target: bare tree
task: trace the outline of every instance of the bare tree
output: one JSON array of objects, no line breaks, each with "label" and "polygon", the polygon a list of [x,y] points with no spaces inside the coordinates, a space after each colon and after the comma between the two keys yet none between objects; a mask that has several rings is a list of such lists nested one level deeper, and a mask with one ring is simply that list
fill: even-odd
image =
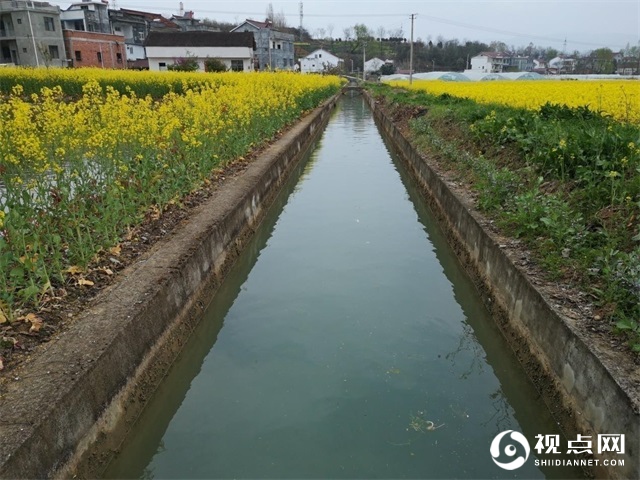
[{"label": "bare tree", "polygon": [[379,26],[376,31],[376,33],[378,41],[378,52],[381,57],[383,56],[383,43],[382,43],[384,39],[386,34],[386,30],[383,26]]},{"label": "bare tree", "polygon": [[287,21],[286,20],[286,16],[283,10],[281,9],[274,17],[272,21],[274,27],[279,28],[284,28],[288,27]]},{"label": "bare tree", "polygon": [[403,38],[404,36],[404,32],[402,26],[399,27],[395,29],[391,30],[388,31],[388,33],[389,37],[396,38]]},{"label": "bare tree", "polygon": [[353,28],[351,27],[347,27],[346,29],[345,27],[343,31],[344,35],[344,39],[345,41],[349,41],[353,39],[353,33],[354,35]]},{"label": "bare tree", "polygon": [[327,27],[327,31],[329,38],[333,38],[334,25],[330,23]]},{"label": "bare tree", "polygon": [[273,4],[271,3],[269,3],[266,10],[266,20],[272,23],[274,22],[274,13]]}]

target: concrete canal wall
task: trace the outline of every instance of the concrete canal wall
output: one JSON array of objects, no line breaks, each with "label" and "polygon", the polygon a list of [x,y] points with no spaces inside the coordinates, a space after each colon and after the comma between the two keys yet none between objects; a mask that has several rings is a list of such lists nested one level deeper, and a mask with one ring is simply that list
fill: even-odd
[{"label": "concrete canal wall", "polygon": [[[587,338],[583,338],[571,325],[570,320],[558,311],[505,252],[504,245],[482,226],[483,221],[471,209],[426,162],[370,95],[366,95],[377,122],[384,135],[397,150],[404,161],[423,188],[424,194],[445,230],[451,245],[474,279],[487,305],[515,350],[518,357],[570,440],[575,440],[577,434],[591,435],[595,455],[598,434],[626,434],[626,455],[607,454],[594,456],[601,464],[592,470],[598,477],[617,478],[640,478],[640,410],[638,372],[634,365],[622,365]],[[624,458],[624,466],[606,467],[603,461],[618,460]]]},{"label": "concrete canal wall", "polygon": [[252,162],[244,173],[228,181],[183,224],[178,226],[169,239],[161,242],[121,274],[121,280],[100,294],[93,306],[28,362],[0,398],[0,478],[96,477],[161,380],[199,320],[204,300],[211,297],[258,224],[286,177],[323,130],[339,96],[335,96],[305,118]]}]

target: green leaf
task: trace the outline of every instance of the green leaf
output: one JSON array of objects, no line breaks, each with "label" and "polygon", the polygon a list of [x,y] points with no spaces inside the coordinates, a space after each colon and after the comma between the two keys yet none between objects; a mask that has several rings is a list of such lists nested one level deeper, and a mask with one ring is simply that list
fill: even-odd
[{"label": "green leaf", "polygon": [[19,278],[25,277],[24,276],[24,269],[20,267],[14,267],[10,272],[10,277]]},{"label": "green leaf", "polygon": [[33,285],[31,286],[26,288],[19,291],[19,295],[23,297],[26,301],[27,300],[31,298],[40,293],[40,289],[37,285]]},{"label": "green leaf", "polygon": [[620,320],[616,323],[616,327],[621,330],[634,330],[638,327],[637,326],[636,322],[634,322],[628,319],[623,319],[625,320]]}]

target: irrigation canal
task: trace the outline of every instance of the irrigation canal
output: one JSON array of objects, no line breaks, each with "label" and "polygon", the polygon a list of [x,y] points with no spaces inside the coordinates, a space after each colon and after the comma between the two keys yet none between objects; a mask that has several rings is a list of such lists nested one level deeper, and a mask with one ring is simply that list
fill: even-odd
[{"label": "irrigation canal", "polygon": [[321,139],[284,188],[258,232],[205,313],[205,317],[105,475],[116,478],[579,478],[582,472],[560,467],[540,469],[534,465],[535,450],[522,468],[510,472],[496,467],[488,450],[495,435],[505,430],[520,430],[531,442],[537,434],[559,434],[558,428],[497,329],[409,177],[384,142],[362,96],[342,99]]}]

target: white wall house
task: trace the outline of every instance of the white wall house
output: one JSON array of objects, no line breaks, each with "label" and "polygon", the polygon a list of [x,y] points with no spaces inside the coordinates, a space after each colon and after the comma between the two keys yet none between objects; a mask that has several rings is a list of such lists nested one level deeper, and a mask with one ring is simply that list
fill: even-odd
[{"label": "white wall house", "polygon": [[318,49],[311,53],[305,57],[300,59],[300,69],[301,73],[319,73],[331,68],[338,67],[344,60],[323,49]]},{"label": "white wall house", "polygon": [[199,65],[199,71],[205,71],[205,62],[208,58],[217,59],[223,62],[229,70],[246,72],[253,71],[254,41],[253,34],[246,32],[231,33],[225,32],[193,31],[179,32],[161,32],[151,31],[147,37],[145,43],[146,52],[149,63],[149,70],[156,71],[167,70],[169,66],[174,64],[180,59],[195,57]]},{"label": "white wall house", "polygon": [[471,58],[471,70],[486,73],[502,73],[510,64],[509,56],[498,52],[483,52],[478,55]]},{"label": "white wall house", "polygon": [[576,64],[576,60],[572,58],[563,56],[558,56],[548,61],[548,66],[549,70],[553,73],[570,73],[574,72]]},{"label": "white wall house", "polygon": [[366,61],[364,65],[365,65],[365,72],[375,72],[379,70],[380,70],[380,68],[386,64],[393,64],[393,60],[382,60],[376,57],[375,57]]}]

